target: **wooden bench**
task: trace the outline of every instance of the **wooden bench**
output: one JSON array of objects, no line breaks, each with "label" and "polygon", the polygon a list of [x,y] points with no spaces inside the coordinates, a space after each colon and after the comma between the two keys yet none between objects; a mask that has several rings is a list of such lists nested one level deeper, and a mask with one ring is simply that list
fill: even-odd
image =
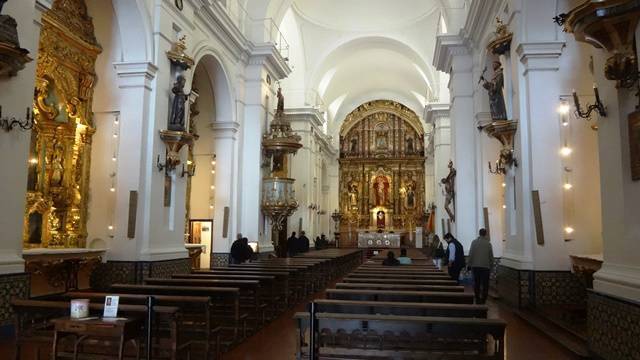
[{"label": "wooden bench", "polygon": [[230,339],[224,339],[234,343],[247,337],[247,322],[248,314],[240,312],[240,288],[213,287],[151,285],[113,284],[111,290],[117,292],[136,294],[165,295],[192,296],[204,296],[209,297],[212,305],[212,317],[214,325],[221,325],[224,330],[231,330]]},{"label": "wooden bench", "polygon": [[253,264],[254,265],[246,264],[241,264],[239,265],[231,265],[227,268],[213,268],[214,272],[220,269],[232,269],[269,272],[270,271],[276,271],[278,272],[285,271],[289,272],[290,276],[289,286],[294,290],[295,298],[294,302],[301,301],[306,295],[311,294],[314,288],[314,274],[310,266],[277,265],[273,264],[269,265]]},{"label": "wooden bench", "polygon": [[143,283],[150,285],[179,286],[198,287],[234,287],[240,289],[240,307],[249,309],[249,317],[255,321],[255,326],[254,330],[258,330],[260,326],[265,324],[266,320],[266,312],[267,304],[261,295],[260,281],[256,280],[217,279],[176,279],[154,278],[144,278]]},{"label": "wooden bench", "polygon": [[395,273],[370,273],[354,272],[349,274],[349,277],[354,278],[377,278],[381,279],[386,278],[390,279],[393,278],[405,279],[426,280],[450,280],[451,278],[446,274],[420,275],[411,274]]},{"label": "wooden bench", "polygon": [[448,285],[425,285],[403,284],[362,283],[338,283],[334,286],[339,289],[362,289],[395,290],[427,291],[438,292],[464,292],[464,286]]},{"label": "wooden bench", "polygon": [[421,280],[411,279],[403,278],[405,279],[397,278],[390,279],[380,278],[365,278],[349,277],[345,277],[341,282],[348,283],[372,283],[395,284],[404,284],[427,285],[458,285],[454,280]]},{"label": "wooden bench", "polygon": [[198,274],[176,274],[171,276],[172,279],[206,280],[255,280],[260,282],[260,286],[265,291],[261,291],[262,301],[269,304],[270,318],[274,318],[277,314],[277,310],[283,310],[287,308],[281,305],[286,304],[287,294],[286,281],[280,283],[274,275],[242,275]]},{"label": "wooden bench", "polygon": [[[290,284],[291,279],[295,277],[295,271],[293,276],[287,271],[263,271],[245,270],[233,268],[216,268],[216,270],[196,270],[189,274],[183,274],[187,275],[205,278],[209,276],[217,277],[220,276],[273,276],[275,279],[276,287],[282,290],[283,302],[284,302],[282,310],[286,309],[289,305],[294,303],[295,295],[295,289]],[[175,278],[176,275],[172,276]]]},{"label": "wooden bench", "polygon": [[487,318],[488,306],[484,305],[466,304],[432,303],[400,302],[370,301],[336,300],[326,299],[315,299],[316,312],[346,313],[361,314],[376,314],[397,315],[420,316],[464,317]]},{"label": "wooden bench", "polygon": [[[70,301],[37,300],[29,299],[14,299],[11,303],[14,311],[16,342],[15,359],[19,360],[21,356],[21,351],[24,346],[37,349],[38,357],[43,346],[49,353],[53,342],[53,325],[51,320],[69,315]],[[156,351],[161,350],[166,353],[165,357],[175,360],[179,351],[190,351],[191,341],[179,335],[177,324],[179,320],[179,308],[171,306],[155,306],[153,310],[157,320],[153,332],[156,340],[166,339],[165,343],[158,347],[153,347]],[[119,304],[117,315],[146,318],[148,307],[144,305]],[[89,308],[91,316],[101,316],[104,308],[104,303],[90,303]],[[87,350],[102,349],[105,344],[98,344]],[[167,323],[170,331],[161,331],[161,325]]]},{"label": "wooden bench", "polygon": [[[310,336],[314,336],[318,341],[316,353],[319,359],[483,359],[504,360],[504,337],[506,324],[503,320],[468,318],[359,314],[331,313],[316,313],[317,325],[313,334],[309,334],[310,317],[308,313],[296,313],[294,317],[298,326],[297,359],[308,359],[310,352],[308,347]],[[487,341],[490,335],[492,341]]]},{"label": "wooden bench", "polygon": [[[206,357],[209,358],[213,347],[217,356],[221,353],[221,342],[220,335],[221,327],[214,327],[212,317],[213,310],[211,300],[208,296],[185,296],[163,295],[153,295],[155,304],[162,306],[174,306],[180,308],[181,315],[178,322],[178,327],[181,334],[189,338],[191,342],[203,347],[203,351]],[[116,295],[120,297],[119,304],[146,304],[148,295],[142,294],[111,293],[78,291],[74,291],[63,294],[47,296],[49,298],[59,300],[67,300],[78,298],[86,298],[93,302],[104,303],[106,295]]]},{"label": "wooden bench", "polygon": [[467,304],[473,304],[474,300],[474,295],[470,293],[452,292],[437,292],[415,291],[381,290],[342,289],[326,289],[326,296],[328,299],[345,300],[382,301],[405,302],[427,302],[444,303]]}]

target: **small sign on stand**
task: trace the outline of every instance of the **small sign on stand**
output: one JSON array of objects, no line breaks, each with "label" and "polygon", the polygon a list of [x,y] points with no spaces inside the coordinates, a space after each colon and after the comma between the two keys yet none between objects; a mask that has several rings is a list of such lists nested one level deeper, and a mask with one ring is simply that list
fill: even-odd
[{"label": "small sign on stand", "polygon": [[105,299],[104,309],[103,314],[103,318],[116,318],[117,316],[119,300],[119,296],[106,296]]}]

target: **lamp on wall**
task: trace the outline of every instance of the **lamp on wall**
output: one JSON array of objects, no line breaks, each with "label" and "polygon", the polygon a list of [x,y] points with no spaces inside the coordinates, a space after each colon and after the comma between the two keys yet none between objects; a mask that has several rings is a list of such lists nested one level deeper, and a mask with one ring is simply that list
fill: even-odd
[{"label": "lamp on wall", "polygon": [[593,104],[587,104],[586,109],[587,110],[583,110],[580,103],[579,98],[574,88],[572,92],[573,99],[576,110],[575,112],[578,117],[589,120],[591,119],[591,115],[593,111],[597,112],[599,116],[603,117],[607,117],[606,109],[602,102],[601,102],[597,86],[594,84],[593,88],[596,102]]},{"label": "lamp on wall", "polygon": [[9,132],[13,130],[17,126],[21,128],[22,130],[27,131],[32,129],[34,125],[34,116],[32,108],[27,108],[25,118],[23,121],[14,117],[8,117],[2,118],[2,106],[0,106],[0,126],[5,132]]}]

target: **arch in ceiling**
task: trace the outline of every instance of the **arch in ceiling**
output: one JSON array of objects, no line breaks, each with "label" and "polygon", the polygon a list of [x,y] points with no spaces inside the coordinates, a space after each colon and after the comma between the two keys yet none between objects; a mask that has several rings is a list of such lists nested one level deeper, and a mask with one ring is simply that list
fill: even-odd
[{"label": "arch in ceiling", "polygon": [[235,121],[234,102],[234,91],[231,85],[226,67],[224,63],[214,47],[202,43],[194,49],[194,57],[196,66],[194,70],[199,67],[203,67],[209,79],[214,95],[216,117],[216,121],[227,121],[225,122]]},{"label": "arch in ceiling", "polygon": [[377,99],[365,102],[359,105],[347,115],[341,127],[340,134],[342,136],[346,135],[349,131],[363,119],[375,113],[383,112],[395,115],[406,120],[409,125],[420,135],[424,134],[424,129],[418,116],[414,111],[397,101]]}]

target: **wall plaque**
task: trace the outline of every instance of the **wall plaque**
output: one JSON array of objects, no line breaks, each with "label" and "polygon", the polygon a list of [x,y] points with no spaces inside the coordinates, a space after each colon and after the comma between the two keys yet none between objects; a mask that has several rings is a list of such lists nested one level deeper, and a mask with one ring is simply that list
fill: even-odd
[{"label": "wall plaque", "polygon": [[544,245],[545,240],[544,237],[543,226],[543,222],[541,212],[539,190],[532,190],[532,201],[534,214],[534,218],[536,231],[536,237],[538,245]]},{"label": "wall plaque", "polygon": [[223,238],[227,238],[228,236],[229,218],[229,214],[230,210],[228,206],[226,207],[224,207],[223,222]]},{"label": "wall plaque", "polygon": [[629,125],[629,142],[630,150],[631,172],[632,181],[636,181],[640,180],[640,111],[635,111],[629,115],[628,119]]},{"label": "wall plaque", "polygon": [[137,207],[138,197],[138,191],[130,191],[128,216],[127,237],[131,239],[135,238],[136,224]]}]

